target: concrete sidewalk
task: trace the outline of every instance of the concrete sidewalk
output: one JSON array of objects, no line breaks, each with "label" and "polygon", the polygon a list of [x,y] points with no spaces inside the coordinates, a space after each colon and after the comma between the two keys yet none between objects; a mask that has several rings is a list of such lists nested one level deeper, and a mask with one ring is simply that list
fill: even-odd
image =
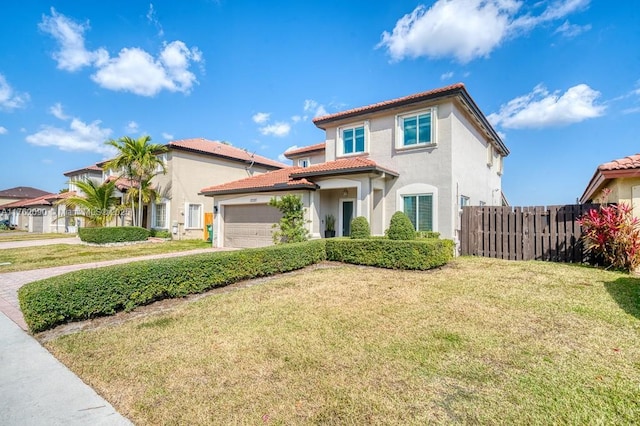
[{"label": "concrete sidewalk", "polygon": [[0,340],[2,344],[0,351],[0,424],[7,426],[20,425],[130,425],[133,424],[121,415],[106,401],[55,358],[35,340],[0,312]]},{"label": "concrete sidewalk", "polygon": [[60,238],[50,239],[34,240],[14,241],[3,241],[0,238],[0,250],[5,249],[10,249],[19,248],[40,246],[60,244],[82,244],[81,240],[77,236],[75,237]]},{"label": "concrete sidewalk", "polygon": [[133,262],[143,260],[183,256],[221,250],[208,248],[203,249],[146,256],[18,272],[0,274],[0,425],[6,426],[21,425],[126,425],[133,424],[121,415],[107,402],[52,355],[25,331],[27,328],[18,304],[17,291],[21,286],[30,282],[73,271]]}]

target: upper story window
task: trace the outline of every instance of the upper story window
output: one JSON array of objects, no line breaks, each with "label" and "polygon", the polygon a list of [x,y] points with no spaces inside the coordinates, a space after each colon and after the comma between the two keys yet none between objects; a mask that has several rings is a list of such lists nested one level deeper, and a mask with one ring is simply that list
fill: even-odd
[{"label": "upper story window", "polygon": [[[164,153],[157,156],[157,157],[165,168],[166,170],[167,164],[167,155],[168,154]],[[163,169],[163,168],[159,163],[156,168],[156,172],[158,173],[162,173]]]},{"label": "upper story window", "polygon": [[435,136],[433,118],[435,115],[435,108],[431,108],[426,110],[406,114],[398,116],[398,148],[408,148],[416,146],[422,146],[431,144],[435,144]]},{"label": "upper story window", "polygon": [[343,148],[343,154],[361,153],[365,151],[365,131],[364,126],[361,126],[342,130]]},{"label": "upper story window", "polygon": [[460,208],[470,205],[470,199],[468,196],[462,195],[460,197]]},{"label": "upper story window", "polygon": [[309,158],[306,158],[302,159],[298,159],[298,166],[304,168],[309,167],[310,163],[310,159]]}]

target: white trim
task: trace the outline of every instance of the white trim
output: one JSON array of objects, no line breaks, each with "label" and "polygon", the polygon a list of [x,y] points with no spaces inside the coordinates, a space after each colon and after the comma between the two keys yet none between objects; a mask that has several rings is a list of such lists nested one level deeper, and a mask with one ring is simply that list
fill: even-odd
[{"label": "white trim", "polygon": [[[411,111],[396,115],[395,119],[396,131],[396,135],[395,146],[397,150],[408,150],[417,148],[432,147],[437,146],[437,134],[436,130],[437,116],[438,111],[436,106],[433,107]],[[428,143],[418,143],[411,145],[404,145],[404,129],[403,122],[404,118],[417,116],[426,113],[430,113],[431,123],[431,129],[430,142]]]},{"label": "white trim", "polygon": [[[199,230],[203,229],[204,217],[204,208],[203,203],[199,203],[185,202],[184,213],[185,211],[184,228],[186,230]],[[189,227],[190,217],[190,212],[189,205],[198,205],[200,208],[199,227]]]},{"label": "white trim", "polygon": [[344,202],[352,202],[353,206],[352,219],[358,216],[358,204],[356,198],[339,198],[339,209],[338,213],[339,213],[337,233],[338,236],[343,236],[343,224],[344,220],[343,213],[343,206]]},{"label": "white trim", "polygon": [[440,233],[438,221],[439,201],[439,196],[438,188],[432,185],[421,183],[413,183],[415,184],[410,184],[398,189],[396,192],[396,211],[403,211],[403,196],[420,195],[425,195],[432,194],[433,221],[432,226],[432,231]]},{"label": "white trim", "polygon": [[[371,152],[370,151],[369,143],[370,137],[370,124],[368,120],[363,121],[350,124],[338,127],[336,130],[337,131],[336,138],[336,157],[345,157],[356,156]],[[343,131],[353,129],[354,129],[354,152],[350,153],[345,153],[344,148]],[[364,151],[360,152],[355,152],[355,129],[363,126],[364,134]]]},{"label": "white trim", "polygon": [[[151,228],[155,229],[159,229],[168,230],[169,228],[169,218],[170,204],[165,198],[157,202],[152,203],[152,213],[151,224],[152,224]],[[157,224],[157,204],[164,204],[165,208],[165,227],[160,227],[156,226]]]},{"label": "white trim", "polygon": [[[306,158],[301,158],[297,159],[297,165],[304,168],[309,167],[311,164],[310,157],[304,157]],[[304,162],[306,162],[306,165],[300,164]]]}]

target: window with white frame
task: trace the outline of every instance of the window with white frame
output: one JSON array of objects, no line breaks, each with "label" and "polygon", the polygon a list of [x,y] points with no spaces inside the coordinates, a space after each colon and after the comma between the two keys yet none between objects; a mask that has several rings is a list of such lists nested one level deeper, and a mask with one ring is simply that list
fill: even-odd
[{"label": "window with white frame", "polygon": [[411,195],[403,196],[403,204],[404,212],[409,218],[417,231],[433,231],[433,194],[419,194],[417,195]]},{"label": "window with white frame", "polygon": [[186,212],[185,227],[188,228],[202,228],[202,204],[187,204]]},{"label": "window with white frame", "polygon": [[468,196],[462,195],[460,197],[460,208],[462,208],[469,205],[470,199]]},{"label": "window with white frame", "polygon": [[166,169],[167,163],[167,155],[168,154],[164,153],[159,155],[156,157],[160,160],[161,164],[158,164],[156,168],[156,172],[158,173],[162,173],[163,169],[162,165],[164,165],[165,170]]},{"label": "window with white frame", "polygon": [[341,153],[345,155],[361,153],[365,152],[366,146],[366,138],[365,125],[360,126],[340,129],[341,143]]},{"label": "window with white frame", "polygon": [[310,163],[310,159],[308,158],[299,159],[298,160],[298,166],[304,168],[309,167]]},{"label": "window with white frame", "polygon": [[154,206],[154,217],[153,228],[167,229],[167,208],[166,203],[156,203]]},{"label": "window with white frame", "polygon": [[398,147],[400,148],[429,145],[435,143],[433,117],[435,117],[435,108],[430,109],[398,116]]}]

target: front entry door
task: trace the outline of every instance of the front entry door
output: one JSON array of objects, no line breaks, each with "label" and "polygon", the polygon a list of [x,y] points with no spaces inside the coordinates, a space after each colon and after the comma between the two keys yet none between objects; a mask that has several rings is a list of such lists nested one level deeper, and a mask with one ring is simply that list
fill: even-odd
[{"label": "front entry door", "polygon": [[354,201],[342,201],[341,214],[342,212],[342,236],[349,236],[351,231],[350,225],[353,218],[354,206]]}]

